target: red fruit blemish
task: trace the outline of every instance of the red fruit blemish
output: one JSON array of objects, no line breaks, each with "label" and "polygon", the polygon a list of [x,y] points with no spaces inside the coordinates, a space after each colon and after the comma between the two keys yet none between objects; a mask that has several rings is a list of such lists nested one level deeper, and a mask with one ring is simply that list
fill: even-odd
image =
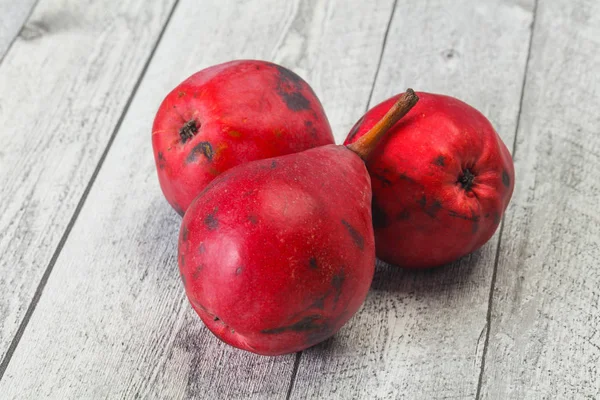
[{"label": "red fruit blemish", "polygon": [[179,135],[181,139],[181,142],[184,143],[190,139],[198,132],[199,128],[195,120],[192,119],[187,122],[181,127],[179,131]]}]

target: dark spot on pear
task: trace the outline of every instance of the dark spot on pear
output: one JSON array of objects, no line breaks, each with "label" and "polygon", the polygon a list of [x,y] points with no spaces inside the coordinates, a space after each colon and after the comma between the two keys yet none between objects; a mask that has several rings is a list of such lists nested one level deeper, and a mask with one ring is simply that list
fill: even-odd
[{"label": "dark spot on pear", "polygon": [[295,73],[281,66],[276,66],[279,76],[276,90],[278,94],[290,110],[295,112],[310,109],[310,102],[301,92],[305,82]]},{"label": "dark spot on pear", "polygon": [[304,123],[304,125],[309,134],[314,138],[317,138],[318,134],[317,130],[314,126],[313,122],[309,120],[305,120]]},{"label": "dark spot on pear", "polygon": [[470,221],[479,221],[479,217],[475,215],[474,214],[470,216],[458,213],[454,211],[448,211],[448,214],[450,217],[462,219]]},{"label": "dark spot on pear", "polygon": [[318,267],[317,261],[315,257],[311,257],[309,261],[309,265],[311,269],[316,270]]},{"label": "dark spot on pear", "polygon": [[[381,182],[384,187],[388,187],[393,185],[396,179],[397,172],[393,170],[388,168],[384,168],[382,169],[377,169],[376,171],[372,172],[371,176]],[[404,180],[405,174],[401,174],[397,177]]]},{"label": "dark spot on pear", "polygon": [[397,215],[396,219],[400,221],[404,221],[409,219],[410,217],[410,212],[408,209],[404,209]]},{"label": "dark spot on pear", "polygon": [[315,308],[323,310],[325,305],[325,300],[329,293],[326,293],[325,295],[318,298],[311,304],[310,309]]},{"label": "dark spot on pear", "polygon": [[348,135],[347,140],[348,142],[352,141],[360,129],[361,126],[364,121],[365,117],[364,114],[355,124],[352,128]]},{"label": "dark spot on pear", "polygon": [[427,207],[424,208],[425,213],[432,218],[436,218],[438,212],[442,209],[442,205],[441,202],[436,199],[432,203],[432,204]]},{"label": "dark spot on pear", "polygon": [[417,202],[421,207],[421,208],[425,209],[427,201],[426,197],[424,194]]},{"label": "dark spot on pear", "polygon": [[204,223],[206,224],[209,230],[214,230],[218,228],[218,221],[213,214],[209,214],[205,219]]},{"label": "dark spot on pear", "polygon": [[278,334],[283,333],[288,331],[295,332],[304,332],[308,331],[321,329],[324,323],[317,323],[324,318],[319,314],[313,314],[303,318],[299,321],[293,324],[276,328],[262,330],[261,333],[266,334]]},{"label": "dark spot on pear", "polygon": [[379,205],[374,195],[372,201],[372,212],[373,224],[375,228],[383,228],[389,225],[389,221],[385,212]]},{"label": "dark spot on pear", "polygon": [[254,225],[256,225],[258,223],[258,219],[256,215],[250,214],[247,218],[250,223]]},{"label": "dark spot on pear", "polygon": [[415,179],[414,179],[410,177],[405,173],[400,173],[399,175],[399,179],[405,181],[412,183],[416,183]]},{"label": "dark spot on pear", "polygon": [[240,275],[242,273],[243,269],[241,266],[237,268],[235,272],[236,275]]},{"label": "dark spot on pear", "polygon": [[381,182],[383,187],[388,187],[392,185],[392,181],[390,180],[386,177],[382,175],[375,173],[373,174],[373,178],[374,178]]},{"label": "dark spot on pear", "polygon": [[216,316],[214,316],[213,321],[218,322],[216,321],[220,321],[220,318]]},{"label": "dark spot on pear", "polygon": [[216,213],[218,210],[218,208],[215,208],[212,212],[207,215],[204,220],[204,224],[207,226],[208,230],[212,231],[217,229],[219,225],[218,221],[216,217]]},{"label": "dark spot on pear", "polygon": [[479,216],[477,216],[473,210],[472,208],[471,210],[471,214],[470,216],[458,213],[453,211],[449,211],[448,214],[451,217],[457,218],[469,221],[473,222],[472,223],[472,233],[474,234],[478,232],[479,228]]},{"label": "dark spot on pear", "polygon": [[506,170],[503,170],[502,175],[502,181],[504,185],[504,186],[508,188],[510,185],[510,178]]},{"label": "dark spot on pear", "polygon": [[[294,83],[295,87],[300,91],[304,86],[315,98],[317,97],[312,88],[298,75],[292,71],[282,66],[276,65],[278,71],[280,76],[285,76],[285,79]],[[313,110],[313,114],[316,118],[316,115]]]},{"label": "dark spot on pear", "polygon": [[213,155],[213,150],[212,145],[208,142],[200,142],[192,148],[186,159],[186,163],[190,163],[194,162],[198,160],[198,155],[201,154],[205,156],[209,161],[212,161]]},{"label": "dark spot on pear", "polygon": [[204,264],[203,266],[202,264],[197,266],[192,274],[192,278],[193,280],[197,280],[199,277],[201,273],[204,268]]},{"label": "dark spot on pear", "polygon": [[363,237],[351,224],[344,220],[341,220],[342,224],[343,224],[350,235],[354,243],[360,250],[364,250],[364,239]]},{"label": "dark spot on pear", "polygon": [[[196,121],[197,120],[191,119],[182,126],[179,131],[180,138],[182,143],[185,143],[193,137],[198,132],[200,127]],[[177,108],[176,104],[175,106],[174,104],[173,108]]]},{"label": "dark spot on pear", "polygon": [[182,273],[180,273],[180,277],[184,287],[188,286],[187,285],[187,281],[185,275]]},{"label": "dark spot on pear", "polygon": [[271,169],[275,169],[277,167],[277,163],[276,161],[272,161],[271,164]]},{"label": "dark spot on pear", "polygon": [[275,65],[276,68],[278,72],[280,80],[299,86],[301,86],[304,82],[302,78],[298,75],[292,71],[284,67],[279,65]]},{"label": "dark spot on pear", "polygon": [[346,278],[345,273],[343,269],[342,269],[332,277],[331,284],[335,291],[334,298],[334,304],[337,304],[338,301],[342,291],[342,287],[344,283]]},{"label": "dark spot on pear", "polygon": [[163,152],[159,151],[157,154],[158,162],[158,166],[161,170],[165,168],[166,160],[165,160]]},{"label": "dark spot on pear", "polygon": [[204,254],[206,250],[205,247],[204,242],[203,242],[199,245],[198,249],[198,253],[200,254]]},{"label": "dark spot on pear", "polygon": [[289,93],[282,91],[278,92],[290,110],[295,112],[309,109],[310,105],[309,100],[300,92],[295,92]]},{"label": "dark spot on pear", "polygon": [[440,155],[436,157],[433,162],[434,165],[441,166],[441,167],[445,166],[445,157],[442,155]]}]

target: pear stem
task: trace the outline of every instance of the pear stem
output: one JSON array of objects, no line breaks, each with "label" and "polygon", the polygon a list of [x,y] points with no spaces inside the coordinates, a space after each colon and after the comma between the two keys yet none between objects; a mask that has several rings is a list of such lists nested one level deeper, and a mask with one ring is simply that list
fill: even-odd
[{"label": "pear stem", "polygon": [[383,117],[380,121],[375,124],[372,128],[355,142],[347,145],[347,148],[353,151],[362,159],[366,161],[377,146],[379,142],[396,123],[409,112],[412,107],[417,103],[419,99],[415,92],[409,88],[406,92],[399,97],[397,101]]}]

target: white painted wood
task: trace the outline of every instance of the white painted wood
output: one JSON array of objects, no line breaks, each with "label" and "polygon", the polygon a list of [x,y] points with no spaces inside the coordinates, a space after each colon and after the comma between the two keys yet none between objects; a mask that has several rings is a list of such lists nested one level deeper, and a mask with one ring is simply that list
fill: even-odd
[{"label": "white painted wood", "polygon": [[[472,399],[476,396],[485,336],[489,295],[497,244],[497,234],[486,246],[471,256],[444,268],[431,271],[412,272],[381,264],[377,269],[372,289],[362,309],[336,337],[303,353],[292,393],[291,399],[464,399]],[[371,106],[409,87],[419,90],[444,93],[456,96],[475,106],[488,116],[508,145],[512,146],[515,131],[533,13],[533,1],[485,1],[423,2],[398,0]]]},{"label": "white painted wood", "polygon": [[[0,393],[9,398],[47,397],[58,398],[205,398],[209,399],[284,398],[288,389],[296,355],[272,358],[257,356],[226,346],[213,337],[191,310],[179,281],[175,249],[180,220],[162,197],[155,174],[150,139],[152,118],[164,95],[181,80],[198,69],[233,58],[271,58],[297,70],[311,82],[317,92],[329,93],[324,107],[335,116],[332,124],[349,129],[354,119],[364,111],[380,52],[392,0],[361,2],[351,9],[330,1],[286,2],[275,0],[203,1],[200,8],[196,0],[182,0],[177,9],[77,221],[59,257],[38,305],[0,384]],[[342,54],[356,52],[362,51],[363,60],[345,60]]]},{"label": "white painted wood", "polygon": [[[11,44],[19,34],[37,0],[0,0],[0,63]],[[34,34],[33,26],[29,26],[22,32],[24,40],[33,39]]]},{"label": "white painted wood", "polygon": [[517,182],[514,198],[505,222],[493,301],[490,336],[483,378],[482,399],[596,399],[600,393],[600,209],[600,79],[600,2],[593,0],[539,1],[515,155]]},{"label": "white painted wood", "polygon": [[16,41],[0,65],[0,200],[2,207],[0,218],[0,362],[4,358],[55,250],[107,144],[173,4],[173,0],[148,3],[143,0],[127,0],[117,1],[41,0],[27,24],[29,30],[38,29],[36,34]]}]

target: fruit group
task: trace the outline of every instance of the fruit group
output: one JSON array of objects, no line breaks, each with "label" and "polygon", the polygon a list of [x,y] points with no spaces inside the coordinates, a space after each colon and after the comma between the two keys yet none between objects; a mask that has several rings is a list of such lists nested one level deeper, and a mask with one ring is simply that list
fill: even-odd
[{"label": "fruit group", "polygon": [[[179,241],[179,266],[187,295],[193,307],[210,330],[226,343],[258,354],[273,355],[295,352],[311,346],[333,335],[359,308],[366,296],[374,273],[375,253],[371,211],[371,192],[370,179],[363,161],[357,154],[366,156],[390,124],[382,123],[366,136],[372,140],[348,147],[329,145],[294,154],[252,162],[233,168],[212,181],[194,201],[183,218]],[[383,119],[399,118],[418,100],[411,90]]]},{"label": "fruit group", "polygon": [[[373,200],[373,218],[377,256],[387,262],[406,268],[423,268],[439,266],[453,261],[477,249],[489,240],[497,228],[512,195],[514,184],[514,167],[510,153],[487,119],[474,108],[452,97],[427,93],[418,93],[420,101],[404,118],[393,127],[366,162],[372,180]],[[397,95],[383,102],[367,112],[353,127],[345,143],[349,144],[358,140],[374,125],[396,100]]]},{"label": "fruit group", "polygon": [[250,60],[240,60],[217,65],[203,70],[189,77],[166,96],[156,115],[152,132],[153,147],[160,185],[167,200],[181,216],[194,198],[219,174],[237,165],[250,161],[298,152],[315,147],[334,143],[331,129],[320,102],[308,84],[292,71],[272,63]]}]

